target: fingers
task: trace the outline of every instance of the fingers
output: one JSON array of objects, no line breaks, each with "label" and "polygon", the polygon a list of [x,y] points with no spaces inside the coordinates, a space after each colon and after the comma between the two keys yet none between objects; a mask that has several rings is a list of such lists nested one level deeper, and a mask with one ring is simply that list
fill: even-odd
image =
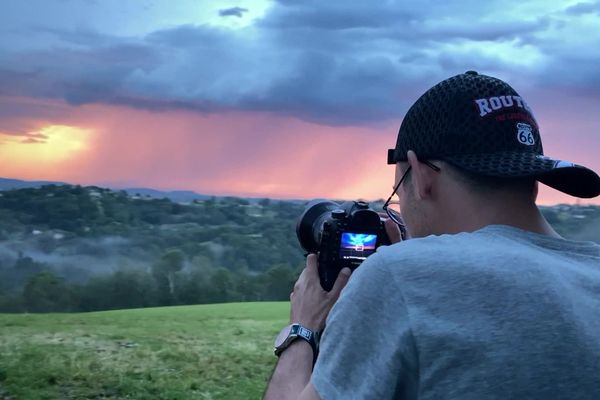
[{"label": "fingers", "polygon": [[385,229],[386,233],[392,244],[397,243],[402,241],[402,239],[401,232],[399,227],[395,222],[388,218],[384,222]]},{"label": "fingers", "polygon": [[297,290],[301,284],[301,283],[308,279],[312,278],[308,278],[314,275],[318,275],[318,258],[316,254],[309,254],[306,259],[306,263],[305,267],[302,271],[294,286],[294,290]]},{"label": "fingers", "polygon": [[317,254],[312,253],[307,256],[306,261],[306,270],[310,273],[317,273],[318,265],[318,258]]},{"label": "fingers", "polygon": [[348,282],[352,272],[349,268],[343,268],[338,275],[333,287],[329,293],[334,299],[338,298],[341,291],[346,285]]}]

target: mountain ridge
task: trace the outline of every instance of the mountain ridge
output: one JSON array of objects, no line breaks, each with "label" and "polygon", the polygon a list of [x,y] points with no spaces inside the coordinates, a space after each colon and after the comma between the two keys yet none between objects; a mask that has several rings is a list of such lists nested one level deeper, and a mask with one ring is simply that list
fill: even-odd
[{"label": "mountain ridge", "polygon": [[[151,188],[137,187],[129,188],[107,187],[115,191],[125,191],[131,196],[136,196],[154,198],[167,198],[175,202],[191,202],[195,200],[207,200],[213,196],[197,193],[189,190],[183,190],[163,191]],[[37,188],[48,185],[53,185],[60,186],[73,184],[60,181],[49,181],[41,180],[32,181],[0,177],[0,191],[9,190],[31,188]],[[215,197],[222,197],[220,196],[214,196]]]}]

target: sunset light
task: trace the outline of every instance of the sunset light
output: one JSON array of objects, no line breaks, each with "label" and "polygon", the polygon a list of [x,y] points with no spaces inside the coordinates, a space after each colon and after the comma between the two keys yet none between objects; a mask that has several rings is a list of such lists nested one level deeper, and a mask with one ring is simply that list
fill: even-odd
[{"label": "sunset light", "polygon": [[[529,103],[539,124],[545,155],[599,170],[600,95],[597,68],[600,45],[600,15],[592,3],[516,2],[510,7],[488,1],[475,8],[453,1],[441,7],[417,6],[417,2],[337,3],[284,2],[264,0],[243,0],[230,4],[191,1],[138,3],[107,0],[103,3],[39,1],[36,14],[15,2],[13,12],[0,13],[2,27],[0,85],[0,178],[56,181],[113,188],[144,187],[160,190],[188,190],[207,195],[289,199],[333,198],[340,199],[377,199],[388,196],[394,173],[386,163],[386,150],[394,146],[399,127],[410,105],[430,87],[449,77],[472,70],[507,81]],[[577,199],[541,185],[539,204],[575,203]],[[599,197],[580,201],[599,205]]]},{"label": "sunset light", "polygon": [[30,133],[24,136],[19,136],[0,134],[0,159],[2,163],[3,174],[9,176],[21,176],[29,171],[57,167],[62,163],[71,159],[89,149],[88,142],[93,131],[79,127],[60,125],[49,125],[34,133]]}]

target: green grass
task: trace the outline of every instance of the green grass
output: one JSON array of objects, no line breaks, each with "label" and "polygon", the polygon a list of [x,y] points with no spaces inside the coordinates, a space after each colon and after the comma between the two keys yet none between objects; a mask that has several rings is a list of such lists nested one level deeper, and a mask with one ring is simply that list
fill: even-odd
[{"label": "green grass", "polygon": [[272,344],[275,336],[288,319],[289,302],[275,303],[241,303],[170,307],[74,314],[0,314],[0,399],[260,399],[276,359],[272,353]]}]

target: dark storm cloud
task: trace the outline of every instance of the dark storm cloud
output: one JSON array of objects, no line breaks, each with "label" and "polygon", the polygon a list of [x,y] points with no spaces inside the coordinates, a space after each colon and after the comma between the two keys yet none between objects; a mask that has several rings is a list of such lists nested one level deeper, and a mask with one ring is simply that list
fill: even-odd
[{"label": "dark storm cloud", "polygon": [[29,135],[38,128],[36,120],[40,120],[52,123],[54,121],[60,122],[61,118],[65,115],[65,106],[44,100],[38,100],[30,97],[24,98],[4,97],[0,96],[0,133],[7,135],[14,135],[25,136]]},{"label": "dark storm cloud", "polygon": [[81,104],[97,102],[111,102],[111,99],[126,96],[129,92],[128,81],[134,74],[147,72],[157,65],[160,57],[155,50],[146,45],[128,44],[114,44],[106,47],[66,48],[33,51],[26,53],[14,53],[2,56],[4,68],[0,69],[0,95],[9,96],[29,96],[51,98],[59,97],[71,104]]},{"label": "dark storm cloud", "polygon": [[223,9],[219,10],[219,15],[223,17],[234,16],[239,17],[239,18],[243,17],[243,13],[250,11],[246,8],[238,7],[231,7],[233,8]]},{"label": "dark storm cloud", "polygon": [[[557,76],[566,77],[564,85],[587,86],[589,94],[597,96],[599,42],[597,47],[570,46],[544,36],[546,31],[567,29],[570,23],[563,16],[596,12],[599,3],[581,3],[554,14],[520,17],[495,16],[506,7],[504,2],[467,0],[448,4],[427,0],[420,2],[320,1],[310,0],[301,2],[280,0],[261,18],[246,28],[233,29],[211,25],[184,25],[158,30],[139,37],[121,37],[87,28],[68,29],[58,26],[28,28],[33,39],[19,46],[0,40],[0,95],[65,99],[69,104],[110,103],[151,110],[185,109],[206,113],[230,110],[258,110],[288,115],[325,124],[357,124],[400,118],[408,105],[429,86],[447,77],[473,68],[487,74],[501,71],[507,77],[515,76],[533,85],[553,85]],[[219,16],[246,16],[246,8],[233,7],[219,10]],[[519,57],[533,54],[545,62],[524,66]],[[515,52],[515,56],[489,50],[500,44]]]},{"label": "dark storm cloud", "polygon": [[[227,45],[235,45],[235,39],[229,31],[225,29],[221,29],[204,25],[184,25],[179,27],[156,31],[150,34],[145,38],[148,43],[152,45],[163,45],[175,48],[188,49],[188,48],[201,47],[213,49],[215,50]],[[231,51],[227,48],[223,48],[224,52]]]},{"label": "dark storm cloud", "polygon": [[[283,79],[273,82],[263,97],[251,96],[241,99],[243,106],[252,109],[270,111],[299,116],[304,119],[333,124],[353,124],[397,117],[403,100],[398,88],[403,84],[402,77],[393,61],[385,57],[373,57],[363,60],[356,59],[340,60],[327,54],[316,52],[306,52],[294,65],[293,79]],[[409,89],[407,84],[404,89]]]},{"label": "dark storm cloud", "polygon": [[274,7],[270,14],[260,22],[261,26],[277,29],[286,29],[309,28],[324,30],[332,30],[366,28],[379,28],[390,26],[401,25],[408,22],[421,19],[420,15],[411,11],[406,11],[397,7],[391,7],[375,3],[359,3],[349,7],[345,7],[335,2],[324,2],[313,5],[303,2],[296,2],[280,7]]},{"label": "dark storm cloud", "polygon": [[595,2],[586,2],[578,3],[569,7],[564,11],[568,14],[574,15],[591,14],[600,14],[600,0]]},{"label": "dark storm cloud", "polygon": [[73,29],[67,30],[40,25],[38,25],[29,28],[29,32],[33,31],[37,34],[44,34],[56,40],[64,45],[72,45],[94,47],[115,45],[116,37],[107,34],[103,34],[81,27]]}]

